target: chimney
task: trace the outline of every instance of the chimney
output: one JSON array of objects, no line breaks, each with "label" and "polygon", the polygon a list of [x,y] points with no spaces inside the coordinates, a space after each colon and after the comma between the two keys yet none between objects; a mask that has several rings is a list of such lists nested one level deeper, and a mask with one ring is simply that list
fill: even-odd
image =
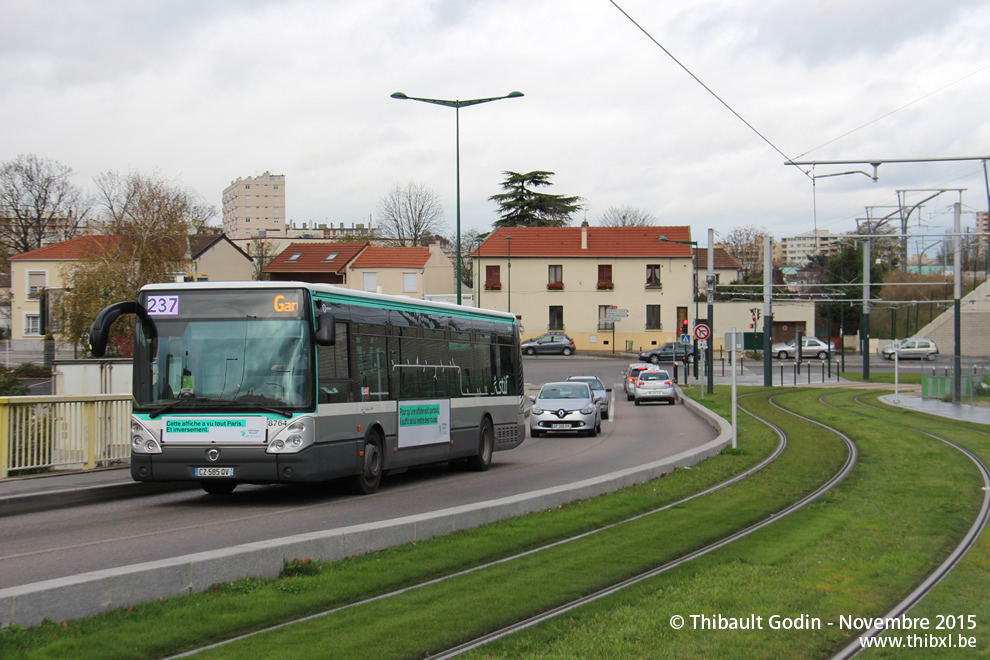
[{"label": "chimney", "polygon": [[588,223],[585,219],[581,226],[581,250],[587,250],[588,246]]}]

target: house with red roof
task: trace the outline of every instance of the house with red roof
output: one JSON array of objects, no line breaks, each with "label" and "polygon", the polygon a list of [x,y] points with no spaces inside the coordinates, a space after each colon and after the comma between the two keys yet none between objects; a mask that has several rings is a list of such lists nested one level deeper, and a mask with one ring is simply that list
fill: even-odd
[{"label": "house with red roof", "polygon": [[332,284],[346,288],[407,296],[422,299],[430,295],[451,293],[454,289],[454,266],[437,243],[426,247],[385,247],[373,246],[369,243],[323,243],[302,242],[291,244],[269,263],[263,271],[274,281],[297,281]]},{"label": "house with red roof", "polygon": [[[111,248],[119,241],[119,237],[110,235],[85,235],[10,257],[11,285],[11,336],[13,348],[27,350],[40,346],[41,335],[39,291],[45,289],[56,292],[64,287],[63,274],[77,261],[93,258]],[[189,236],[189,261],[186,265],[186,272],[176,274],[176,278],[196,280],[250,280],[253,275],[253,260],[225,236],[220,233]]]},{"label": "house with red roof", "polygon": [[[490,234],[473,253],[479,272],[476,295],[480,306],[511,312],[521,319],[525,338],[551,332],[563,332],[573,339],[578,350],[644,350],[676,339],[695,316],[693,292],[694,269],[690,226],[602,227],[582,226],[576,227],[524,227],[500,228]],[[627,315],[614,322],[608,318],[610,309],[624,310]]]},{"label": "house with red roof", "polygon": [[[647,350],[694,332],[695,320],[707,317],[707,302],[697,302],[694,291],[704,291],[707,272],[707,249],[693,246],[690,226],[594,227],[585,225],[577,227],[522,227],[500,228],[488,235],[471,255],[476,267],[475,296],[478,306],[510,312],[521,319],[524,339],[550,332],[565,333],[573,339],[578,350],[615,352]],[[720,347],[725,333],[735,326],[740,332],[749,331],[751,302],[718,303],[714,311],[713,346]],[[715,249],[714,264],[718,283],[725,284],[738,279],[738,265],[723,249]],[[799,308],[790,306],[786,314],[813,328],[814,314],[813,304]]]}]

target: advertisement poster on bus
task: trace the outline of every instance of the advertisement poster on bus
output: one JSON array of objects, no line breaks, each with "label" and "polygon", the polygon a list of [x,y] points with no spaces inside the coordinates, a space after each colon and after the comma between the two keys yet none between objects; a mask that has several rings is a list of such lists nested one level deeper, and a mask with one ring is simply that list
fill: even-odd
[{"label": "advertisement poster on bus", "polygon": [[398,410],[399,419],[398,432],[398,444],[400,448],[420,446],[441,443],[450,443],[450,400],[433,400],[407,401],[400,402]]},{"label": "advertisement poster on bus", "polygon": [[163,417],[162,440],[164,444],[186,442],[199,444],[206,443],[262,443],[266,441],[267,418],[259,416],[237,417],[202,417]]}]

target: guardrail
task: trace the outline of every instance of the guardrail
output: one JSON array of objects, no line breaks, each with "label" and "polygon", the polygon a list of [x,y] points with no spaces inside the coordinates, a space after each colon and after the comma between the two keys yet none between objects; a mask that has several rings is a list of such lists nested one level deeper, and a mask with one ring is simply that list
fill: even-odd
[{"label": "guardrail", "polygon": [[129,461],[129,429],[133,398],[128,394],[106,394],[89,396],[22,396],[0,397],[0,479],[21,472],[66,469],[89,469]]}]

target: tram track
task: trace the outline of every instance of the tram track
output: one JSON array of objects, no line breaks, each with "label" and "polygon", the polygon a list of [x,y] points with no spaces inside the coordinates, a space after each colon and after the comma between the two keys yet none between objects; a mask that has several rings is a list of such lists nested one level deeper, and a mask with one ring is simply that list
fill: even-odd
[{"label": "tram track", "polygon": [[[923,599],[952,571],[985,529],[990,519],[990,471],[977,455],[955,442],[941,436],[904,423],[884,420],[922,434],[944,443],[965,455],[977,468],[983,481],[983,500],[978,514],[969,528],[957,544],[943,561],[914,589],[885,612],[879,619],[885,620],[897,618],[904,615]],[[843,660],[855,656],[863,649],[862,640],[875,637],[884,632],[884,627],[874,626],[853,638],[849,643],[832,656],[833,660]],[[853,398],[856,403],[865,407],[877,409],[877,407],[862,401],[865,394]],[[826,405],[830,405],[824,395],[820,400]],[[990,433],[972,431],[989,437]]]},{"label": "tram track", "polygon": [[[852,440],[843,434],[837,433],[848,449],[846,461],[831,478],[794,503],[756,523],[653,569],[627,579],[597,592],[568,602],[545,612],[431,656],[429,658],[451,658],[480,647],[492,641],[538,624],[647,580],[739,540],[807,506],[828,492],[849,475],[856,463],[857,449]],[[461,571],[317,613],[282,623],[170,657],[183,658],[301,623],[315,620],[357,607],[395,597],[458,577],[510,562],[589,537],[625,524],[649,517],[718,491],[740,482],[763,470],[779,458],[787,447],[787,435],[781,428],[747,410],[750,415],[773,430],[779,441],[771,454],[755,465],[727,480],[674,502],[580,534]],[[828,429],[824,424],[808,419],[813,423]],[[777,409],[785,410],[774,404]]]}]

